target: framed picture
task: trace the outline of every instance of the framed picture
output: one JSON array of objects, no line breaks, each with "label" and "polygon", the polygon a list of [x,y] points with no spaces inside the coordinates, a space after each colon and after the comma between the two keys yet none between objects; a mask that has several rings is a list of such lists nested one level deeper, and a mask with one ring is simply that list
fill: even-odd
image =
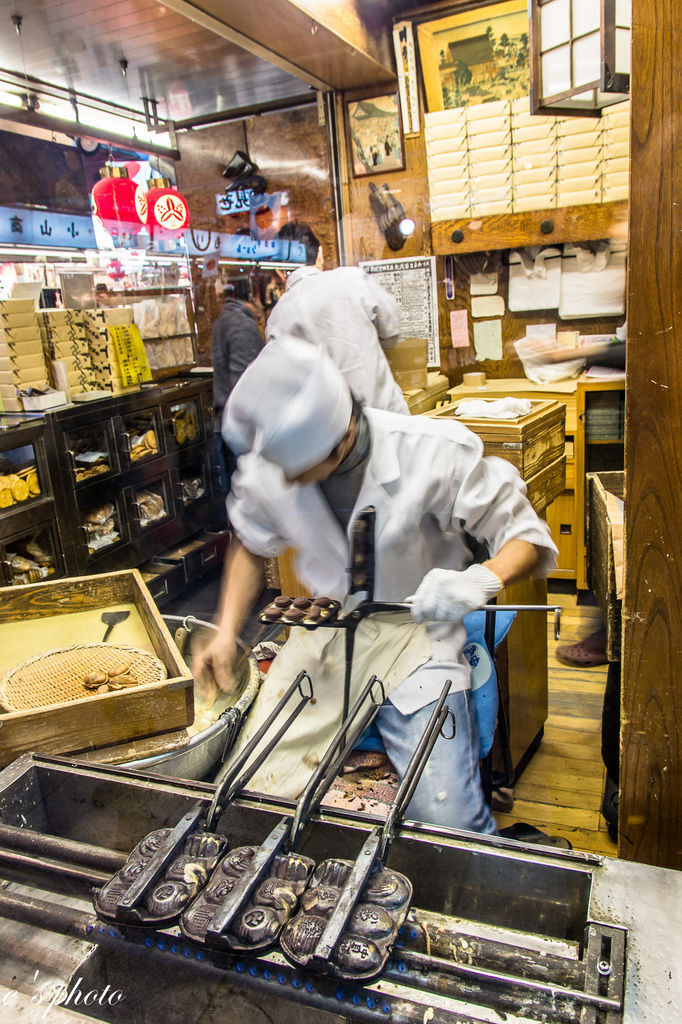
[{"label": "framed picture", "polygon": [[417,25],[418,44],[428,112],[526,96],[529,92],[529,26],[527,0],[505,0]]},{"label": "framed picture", "polygon": [[405,169],[404,151],[398,94],[397,92],[346,102],[346,122],[351,169],[354,176],[357,177]]}]

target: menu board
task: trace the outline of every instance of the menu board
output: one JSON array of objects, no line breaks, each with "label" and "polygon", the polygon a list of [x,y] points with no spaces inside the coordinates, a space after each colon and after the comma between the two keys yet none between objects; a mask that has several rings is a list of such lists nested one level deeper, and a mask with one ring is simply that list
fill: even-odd
[{"label": "menu board", "polygon": [[401,337],[406,338],[426,338],[428,343],[428,367],[440,368],[440,347],[439,342],[436,261],[435,257],[408,257],[390,260],[364,261],[358,264],[366,273],[376,275],[380,284],[397,299],[401,312]]},{"label": "menu board", "polygon": [[143,341],[138,327],[132,323],[125,325],[108,325],[108,331],[113,343],[118,362],[123,385],[128,386],[151,380],[151,372]]}]

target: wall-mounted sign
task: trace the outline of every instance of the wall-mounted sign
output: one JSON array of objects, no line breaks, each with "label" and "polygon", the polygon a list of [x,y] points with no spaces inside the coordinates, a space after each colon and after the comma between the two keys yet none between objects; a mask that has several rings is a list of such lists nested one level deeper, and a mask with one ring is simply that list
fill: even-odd
[{"label": "wall-mounted sign", "polygon": [[188,254],[192,256],[219,256],[226,259],[272,260],[296,263],[306,263],[306,250],[302,243],[287,239],[257,240],[248,235],[233,235],[199,229],[189,230],[185,238]]},{"label": "wall-mounted sign", "polygon": [[428,342],[428,367],[440,367],[440,359],[436,265],[436,257],[410,257],[391,260],[365,261],[358,264],[366,273],[374,275],[380,284],[395,297],[401,307],[401,338],[426,338]]},{"label": "wall-mounted sign", "polygon": [[253,194],[253,189],[235,189],[228,192],[220,194],[216,194],[216,211],[219,216],[243,213],[250,213]]},{"label": "wall-mounted sign", "polygon": [[91,216],[87,216],[53,213],[41,210],[18,207],[0,207],[0,244],[83,249],[95,247],[95,235]]}]

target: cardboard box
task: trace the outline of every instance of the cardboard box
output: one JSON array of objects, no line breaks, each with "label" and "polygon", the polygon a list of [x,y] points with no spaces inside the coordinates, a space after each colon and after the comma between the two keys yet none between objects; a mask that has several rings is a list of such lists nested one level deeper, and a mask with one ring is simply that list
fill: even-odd
[{"label": "cardboard box", "polygon": [[26,342],[31,342],[40,339],[40,333],[37,326],[31,327],[19,327],[17,328],[3,327],[3,337],[9,342],[16,344]]},{"label": "cardboard box", "polygon": [[35,314],[31,312],[25,313],[0,313],[0,325],[4,328],[14,328],[16,329],[30,327],[36,329],[37,325],[36,321]]},{"label": "cardboard box", "polygon": [[30,371],[34,369],[38,370],[45,371],[45,362],[42,351],[38,353],[18,354],[4,354],[0,355],[0,371]]},{"label": "cardboard box", "polygon": [[[165,664],[168,677],[163,681],[25,710],[0,713],[0,766],[6,765],[28,749],[57,755],[99,748],[185,727],[193,722],[194,710],[192,678],[138,571],[133,570],[4,588],[0,589],[0,636],[9,637],[3,651],[3,676],[17,664],[44,651],[72,645],[68,631],[75,632],[74,621],[79,622],[77,643],[99,642],[104,634],[101,616],[103,610],[124,606],[131,610],[128,620],[116,627],[120,641],[148,650]],[[141,641],[130,641],[133,625]],[[82,614],[75,620],[70,615],[77,612]],[[117,642],[115,632],[110,641]]]},{"label": "cardboard box", "polygon": [[415,389],[426,388],[428,381],[427,367],[428,349],[428,343],[427,339],[405,338],[400,341],[391,349],[385,353],[395,380],[403,391]]},{"label": "cardboard box", "polygon": [[0,355],[5,357],[17,355],[43,355],[43,346],[40,337],[36,335],[33,339],[17,341],[7,334],[0,332]]},{"label": "cardboard box", "polygon": [[412,415],[422,414],[435,408],[438,401],[445,397],[450,384],[448,378],[437,370],[428,371],[426,388],[405,391],[404,394],[409,410]]},{"label": "cardboard box", "polygon": [[34,314],[35,308],[35,300],[32,298],[17,299],[12,298],[0,301],[0,315],[17,314],[21,315],[28,313]]},{"label": "cardboard box", "polygon": [[23,411],[23,405],[16,393],[16,389],[5,385],[0,385],[0,407],[6,412],[18,412]]},{"label": "cardboard box", "polygon": [[27,370],[16,370],[0,371],[0,385],[2,385],[25,388],[30,386],[42,390],[48,386],[47,379],[47,371],[44,365],[42,368]]},{"label": "cardboard box", "polygon": [[48,389],[45,394],[26,396],[22,396],[21,400],[25,411],[42,411],[47,409],[54,408],[67,404],[67,400],[65,392],[60,390]]},{"label": "cardboard box", "polygon": [[622,503],[625,493],[625,471],[587,473],[587,516],[586,525],[587,571],[588,582],[600,608],[606,627],[606,653],[609,661],[620,660],[621,640],[621,612],[623,577],[623,510]]},{"label": "cardboard box", "polygon": [[66,326],[71,327],[81,326],[83,321],[82,315],[82,311],[78,309],[48,309],[37,311],[36,316],[39,324],[48,327]]}]

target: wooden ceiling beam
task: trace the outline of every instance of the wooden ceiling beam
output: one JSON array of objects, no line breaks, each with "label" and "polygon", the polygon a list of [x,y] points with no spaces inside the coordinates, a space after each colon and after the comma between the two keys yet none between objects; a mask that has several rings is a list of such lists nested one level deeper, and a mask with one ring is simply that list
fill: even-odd
[{"label": "wooden ceiling beam", "polygon": [[321,0],[251,0],[247,2],[227,2],[223,0],[157,0],[166,7],[302,80],[314,89],[343,91],[373,86],[396,86],[391,42],[390,24],[381,19],[371,24],[352,3],[344,7]]}]

